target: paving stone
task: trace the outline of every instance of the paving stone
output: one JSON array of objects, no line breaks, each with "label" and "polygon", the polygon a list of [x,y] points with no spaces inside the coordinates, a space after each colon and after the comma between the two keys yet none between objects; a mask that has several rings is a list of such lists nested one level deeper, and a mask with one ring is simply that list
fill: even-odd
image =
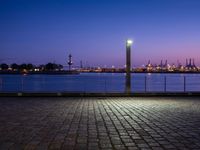
[{"label": "paving stone", "polygon": [[142,149],[146,150],[150,149],[157,150],[173,150],[177,149],[181,150],[200,149],[200,98],[196,97],[179,98],[177,97],[150,98],[124,97],[86,98],[68,98],[62,97],[58,98],[44,97],[33,98],[29,97],[24,98],[14,97],[0,97],[0,150],[22,150],[20,149],[28,150],[32,149],[43,150],[67,150],[113,150],[111,149],[120,150],[132,150]]}]

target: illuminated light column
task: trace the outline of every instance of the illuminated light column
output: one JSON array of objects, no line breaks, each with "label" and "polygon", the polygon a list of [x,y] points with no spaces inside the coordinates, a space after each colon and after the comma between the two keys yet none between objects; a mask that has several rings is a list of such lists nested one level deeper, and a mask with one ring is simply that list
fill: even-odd
[{"label": "illuminated light column", "polygon": [[133,42],[132,40],[127,40],[126,43],[126,85],[125,89],[126,87],[125,92],[128,94],[132,93],[131,92],[131,46]]}]

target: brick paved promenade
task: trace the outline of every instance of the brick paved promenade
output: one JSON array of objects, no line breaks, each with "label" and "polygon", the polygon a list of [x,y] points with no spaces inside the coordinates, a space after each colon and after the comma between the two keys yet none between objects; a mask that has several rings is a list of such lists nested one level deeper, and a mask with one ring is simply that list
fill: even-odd
[{"label": "brick paved promenade", "polygon": [[8,149],[13,150],[19,150],[24,149],[28,150],[37,149],[43,150],[48,149],[84,150],[86,149],[91,150],[102,149],[106,150],[113,149],[119,150],[128,149],[132,150],[143,149],[151,149],[155,150],[168,149],[166,150],[178,149],[182,150],[189,149],[200,150],[200,98],[57,98],[6,98],[0,97],[0,149],[4,150]]}]

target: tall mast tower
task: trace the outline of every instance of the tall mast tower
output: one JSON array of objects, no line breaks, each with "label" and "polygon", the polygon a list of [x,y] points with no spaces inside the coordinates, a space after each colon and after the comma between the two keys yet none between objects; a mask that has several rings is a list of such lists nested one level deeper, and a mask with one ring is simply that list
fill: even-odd
[{"label": "tall mast tower", "polygon": [[71,65],[73,64],[72,60],[72,56],[73,55],[69,54],[68,59],[69,70],[71,70]]}]

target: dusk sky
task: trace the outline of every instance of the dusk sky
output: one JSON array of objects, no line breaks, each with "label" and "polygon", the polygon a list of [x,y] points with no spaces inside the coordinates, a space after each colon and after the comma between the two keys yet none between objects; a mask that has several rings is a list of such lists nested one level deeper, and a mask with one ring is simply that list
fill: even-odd
[{"label": "dusk sky", "polygon": [[167,59],[169,63],[177,63],[177,59],[185,65],[185,58],[194,58],[197,65],[200,65],[200,0],[0,0],[0,63],[24,63],[43,64],[49,62],[59,63],[65,65],[67,60],[67,56],[71,53],[73,57],[74,65],[79,66],[82,59],[84,65],[97,66],[105,66],[109,67],[113,65],[117,67],[123,67],[125,63],[125,42],[128,37],[134,40],[134,44],[132,47],[132,66],[141,66],[147,63],[150,58],[152,63],[159,63],[162,58],[164,62]]}]

